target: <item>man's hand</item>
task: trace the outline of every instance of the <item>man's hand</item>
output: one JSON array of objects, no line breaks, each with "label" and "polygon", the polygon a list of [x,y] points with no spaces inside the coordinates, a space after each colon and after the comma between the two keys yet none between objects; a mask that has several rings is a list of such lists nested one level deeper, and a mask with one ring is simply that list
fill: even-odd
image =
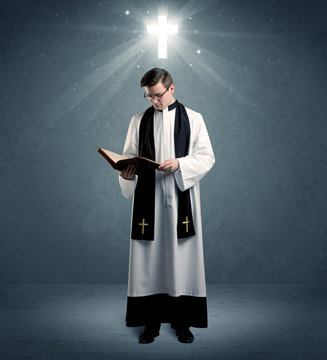
[{"label": "man's hand", "polygon": [[160,164],[160,166],[158,168],[159,171],[172,172],[176,171],[179,167],[179,163],[177,159],[169,159]]},{"label": "man's hand", "polygon": [[126,168],[120,171],[119,170],[119,175],[125,179],[128,180],[132,180],[134,177],[137,167],[134,165],[128,165]]}]

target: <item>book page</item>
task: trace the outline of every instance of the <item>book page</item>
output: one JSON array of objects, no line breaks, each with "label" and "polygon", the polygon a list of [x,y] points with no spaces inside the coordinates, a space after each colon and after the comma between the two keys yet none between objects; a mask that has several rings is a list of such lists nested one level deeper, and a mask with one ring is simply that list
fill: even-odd
[{"label": "book page", "polygon": [[127,157],[118,154],[102,148],[103,151],[116,163],[120,160],[127,159]]}]

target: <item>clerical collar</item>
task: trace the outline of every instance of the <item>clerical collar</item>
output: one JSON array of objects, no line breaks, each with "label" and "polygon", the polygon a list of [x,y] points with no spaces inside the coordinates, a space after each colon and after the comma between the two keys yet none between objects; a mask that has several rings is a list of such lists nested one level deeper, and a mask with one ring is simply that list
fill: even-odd
[{"label": "clerical collar", "polygon": [[[172,104],[168,106],[168,111],[170,111],[176,108],[177,107],[177,103],[178,103],[176,99],[173,104],[172,102]],[[161,112],[164,110],[155,110]]]}]

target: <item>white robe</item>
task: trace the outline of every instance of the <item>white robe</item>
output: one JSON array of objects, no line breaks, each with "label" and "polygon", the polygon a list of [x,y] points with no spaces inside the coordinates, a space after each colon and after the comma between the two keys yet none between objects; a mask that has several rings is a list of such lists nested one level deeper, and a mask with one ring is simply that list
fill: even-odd
[{"label": "white robe", "polygon": [[[153,241],[130,239],[129,275],[128,280],[128,296],[133,297],[165,293],[174,297],[182,295],[205,297],[206,293],[202,232],[199,181],[204,177],[214,164],[215,160],[207,130],[201,114],[186,108],[191,128],[189,156],[178,158],[179,164],[179,169],[173,173],[156,171],[155,201],[155,232]],[[174,139],[175,109],[169,110],[167,108],[162,111],[154,111],[154,137],[156,161],[160,163],[166,160],[175,158]],[[196,235],[191,237],[181,239],[177,239],[177,221],[178,199],[177,186],[182,192],[190,188],[190,194],[193,218]],[[138,156],[139,127],[144,112],[132,116],[127,136],[123,154],[128,157]],[[137,176],[132,180],[126,180],[119,176],[119,180],[123,196],[128,198],[133,196],[137,181]]]}]

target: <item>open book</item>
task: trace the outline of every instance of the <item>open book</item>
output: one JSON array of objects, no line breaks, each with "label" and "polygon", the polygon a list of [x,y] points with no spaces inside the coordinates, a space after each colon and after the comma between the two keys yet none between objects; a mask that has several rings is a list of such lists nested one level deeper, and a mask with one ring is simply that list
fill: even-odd
[{"label": "open book", "polygon": [[143,173],[149,170],[156,169],[160,164],[150,159],[143,157],[139,157],[129,158],[99,147],[98,151],[109,163],[114,169],[119,170],[124,169],[127,165],[131,164],[137,166],[136,173],[137,174]]}]

